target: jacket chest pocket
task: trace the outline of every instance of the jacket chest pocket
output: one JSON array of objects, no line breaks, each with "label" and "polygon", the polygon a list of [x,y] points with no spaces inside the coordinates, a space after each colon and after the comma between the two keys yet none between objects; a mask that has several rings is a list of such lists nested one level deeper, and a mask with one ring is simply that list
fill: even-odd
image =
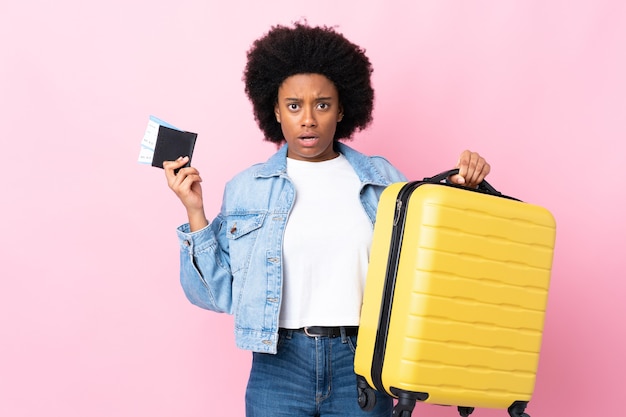
[{"label": "jacket chest pocket", "polygon": [[229,215],[225,223],[226,233],[229,243],[231,267],[232,272],[234,273],[247,267],[256,241],[260,234],[266,217],[266,213],[249,213],[238,215]]}]

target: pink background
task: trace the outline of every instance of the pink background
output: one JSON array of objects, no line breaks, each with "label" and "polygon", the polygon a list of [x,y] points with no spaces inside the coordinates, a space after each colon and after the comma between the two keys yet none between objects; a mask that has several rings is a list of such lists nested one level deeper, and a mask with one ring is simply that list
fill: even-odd
[{"label": "pink background", "polygon": [[[383,154],[414,179],[433,174],[454,165],[461,150],[468,148],[481,152],[492,164],[491,184],[508,194],[550,208],[558,221],[558,236],[542,354],[535,393],[528,411],[533,416],[604,416],[619,413],[624,386],[626,339],[622,319],[625,315],[625,189],[622,178],[626,142],[626,3],[622,1],[352,1],[129,1],[29,0],[0,5],[0,111],[2,167],[0,234],[0,415],[15,417],[196,416],[243,415],[243,397],[251,355],[234,347],[231,317],[205,312],[187,303],[178,282],[178,251],[174,228],[185,219],[183,208],[166,186],[162,171],[136,163],[140,141],[150,113],[200,134],[194,162],[203,172],[208,214],[217,212],[224,182],[238,171],[269,156],[275,148],[260,139],[240,79],[248,45],[275,23],[288,23],[306,15],[310,23],[335,25],[353,41],[365,47],[375,67],[374,80],[377,96],[374,124],[351,144],[366,153]],[[418,405],[415,415],[454,416],[452,408]],[[507,413],[481,409],[473,415],[488,417]]]}]

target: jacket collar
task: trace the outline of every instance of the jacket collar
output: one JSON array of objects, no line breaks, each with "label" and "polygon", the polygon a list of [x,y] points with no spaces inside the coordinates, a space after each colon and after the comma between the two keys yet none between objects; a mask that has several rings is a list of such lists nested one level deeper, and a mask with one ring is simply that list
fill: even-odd
[{"label": "jacket collar", "polygon": [[[357,174],[362,184],[369,184],[385,186],[389,183],[372,162],[369,157],[341,142],[336,142],[335,145],[340,153],[344,155]],[[286,162],[288,145],[284,144],[281,148],[264,163],[258,165],[258,169],[254,174],[255,177],[267,178],[268,177],[286,175]]]}]

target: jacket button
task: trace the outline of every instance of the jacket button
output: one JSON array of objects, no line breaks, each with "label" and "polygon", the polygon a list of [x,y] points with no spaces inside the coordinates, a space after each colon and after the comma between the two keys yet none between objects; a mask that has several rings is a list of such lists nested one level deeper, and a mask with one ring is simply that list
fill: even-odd
[{"label": "jacket button", "polygon": [[191,244],[189,240],[185,240],[183,243],[183,245],[187,247],[191,246]]},{"label": "jacket button", "polygon": [[273,344],[271,340],[263,340],[262,343],[266,345],[271,345]]}]

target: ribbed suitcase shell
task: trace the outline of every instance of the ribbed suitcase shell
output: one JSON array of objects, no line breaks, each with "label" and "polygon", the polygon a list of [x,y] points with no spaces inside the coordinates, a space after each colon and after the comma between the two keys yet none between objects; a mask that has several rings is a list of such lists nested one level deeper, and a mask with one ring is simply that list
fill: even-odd
[{"label": "ribbed suitcase shell", "polygon": [[[539,206],[442,184],[422,184],[414,190],[409,199],[396,276],[385,284],[398,194],[405,183],[396,183],[388,187],[381,196],[373,238],[355,360],[355,372],[366,379],[369,385],[397,397],[396,389],[427,394],[426,403],[507,409],[514,401],[528,401],[533,392],[542,336],[555,237],[555,221],[550,212]],[[385,285],[393,287],[386,335],[378,335],[384,345],[381,360],[376,360],[375,349],[384,302]]]}]

